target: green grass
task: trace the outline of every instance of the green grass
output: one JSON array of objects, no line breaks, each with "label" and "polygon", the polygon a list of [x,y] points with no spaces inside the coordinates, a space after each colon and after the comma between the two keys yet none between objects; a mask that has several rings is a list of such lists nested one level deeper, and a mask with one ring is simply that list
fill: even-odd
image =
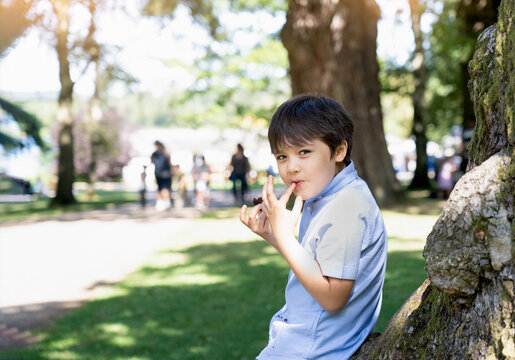
[{"label": "green grass", "polygon": [[[282,257],[263,241],[242,236],[237,232],[239,228],[233,222],[238,212],[238,208],[228,208],[207,213],[174,236],[169,249],[153,256],[145,266],[120,283],[111,287],[108,294],[88,303],[57,321],[50,331],[40,331],[43,341],[29,349],[0,353],[0,359],[107,359],[146,359],[150,360],[177,359],[253,359],[267,343],[269,319],[283,305],[288,266]],[[427,229],[437,218],[433,215],[418,215],[401,212],[395,206],[384,210],[389,233],[389,249],[382,310],[375,330],[382,332],[391,317],[426,278],[422,253]],[[438,204],[428,205],[424,199],[412,200],[411,205],[421,210]],[[181,245],[179,239],[186,241]]]},{"label": "green grass", "polygon": [[88,199],[85,192],[79,192],[76,198],[78,203],[73,205],[56,207],[49,207],[50,199],[35,197],[33,201],[27,202],[0,202],[0,223],[6,221],[13,222],[25,219],[35,219],[54,215],[58,215],[66,212],[77,211],[82,211],[102,209],[111,209],[121,204],[138,201],[139,196],[136,193],[124,191],[105,191],[97,190],[95,199],[91,200]]}]

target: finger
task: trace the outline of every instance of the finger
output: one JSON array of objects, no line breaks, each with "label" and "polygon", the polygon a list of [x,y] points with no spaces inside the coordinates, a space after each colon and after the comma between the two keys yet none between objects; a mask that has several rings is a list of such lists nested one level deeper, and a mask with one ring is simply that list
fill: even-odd
[{"label": "finger", "polygon": [[303,201],[302,197],[300,195],[296,197],[293,208],[292,207],[292,212],[298,216],[300,215],[302,207]]},{"label": "finger", "polygon": [[262,213],[261,206],[261,204],[251,209],[249,216],[249,228],[254,232],[258,231],[259,227],[259,221],[258,217],[259,213]]},{"label": "finger", "polygon": [[292,183],[282,195],[279,200],[281,202],[286,205],[290,197],[294,190],[295,189],[296,183]]},{"label": "finger", "polygon": [[262,198],[263,202],[262,203],[267,209],[269,208],[269,204],[267,195],[267,191],[269,179],[267,179],[264,184],[263,186],[262,193]]},{"label": "finger", "polygon": [[273,185],[273,177],[270,175],[267,182],[267,199],[269,204],[272,205],[276,203],[277,199],[277,198],[275,195]]},{"label": "finger", "polygon": [[240,210],[240,221],[247,226],[249,226],[249,220],[246,213],[247,211],[247,206],[245,205],[243,205]]},{"label": "finger", "polygon": [[250,212],[249,217],[253,219],[257,218],[257,217],[262,211],[262,204],[260,204],[252,208]]},{"label": "finger", "polygon": [[266,225],[267,217],[262,211],[258,216],[258,223],[260,228],[263,229],[264,229],[265,225]]}]

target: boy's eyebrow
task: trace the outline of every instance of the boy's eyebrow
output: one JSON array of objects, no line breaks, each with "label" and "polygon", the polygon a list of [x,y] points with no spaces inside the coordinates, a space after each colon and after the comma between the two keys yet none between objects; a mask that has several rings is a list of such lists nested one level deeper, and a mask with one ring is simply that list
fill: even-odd
[{"label": "boy's eyebrow", "polygon": [[275,149],[278,151],[272,151],[272,154],[277,154],[282,153],[292,148],[300,148],[307,147],[313,145],[311,141],[305,141],[305,142],[297,144],[291,144],[291,145]]}]

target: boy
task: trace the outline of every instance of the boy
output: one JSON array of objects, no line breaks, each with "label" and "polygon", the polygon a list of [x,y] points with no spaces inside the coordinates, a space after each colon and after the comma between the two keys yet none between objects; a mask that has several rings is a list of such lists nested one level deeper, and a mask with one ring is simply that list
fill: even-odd
[{"label": "boy", "polygon": [[[372,330],[380,311],[386,262],[387,238],[380,211],[366,183],[358,177],[350,158],[353,129],[352,120],[342,106],[334,100],[320,96],[300,95],[287,101],[278,108],[271,121],[268,134],[270,145],[277,162],[280,176],[288,188],[279,199],[274,194],[272,176],[265,184],[262,191],[262,203],[252,208],[248,217],[246,205],[241,208],[240,219],[246,226],[276,248],[287,261],[291,269],[285,292],[286,305],[271,318],[268,344],[256,359],[325,359],[348,359],[360,346]],[[305,201],[299,232],[299,241],[294,237],[294,230],[300,216],[303,200]],[[297,195],[292,211],[286,210],[286,204],[293,191]]]}]

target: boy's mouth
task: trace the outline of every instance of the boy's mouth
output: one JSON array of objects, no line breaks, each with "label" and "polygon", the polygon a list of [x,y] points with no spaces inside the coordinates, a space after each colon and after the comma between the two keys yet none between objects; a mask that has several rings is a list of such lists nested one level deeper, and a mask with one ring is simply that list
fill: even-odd
[{"label": "boy's mouth", "polygon": [[302,184],[304,181],[302,180],[298,180],[296,181],[292,181],[292,183],[293,183],[297,186]]}]

